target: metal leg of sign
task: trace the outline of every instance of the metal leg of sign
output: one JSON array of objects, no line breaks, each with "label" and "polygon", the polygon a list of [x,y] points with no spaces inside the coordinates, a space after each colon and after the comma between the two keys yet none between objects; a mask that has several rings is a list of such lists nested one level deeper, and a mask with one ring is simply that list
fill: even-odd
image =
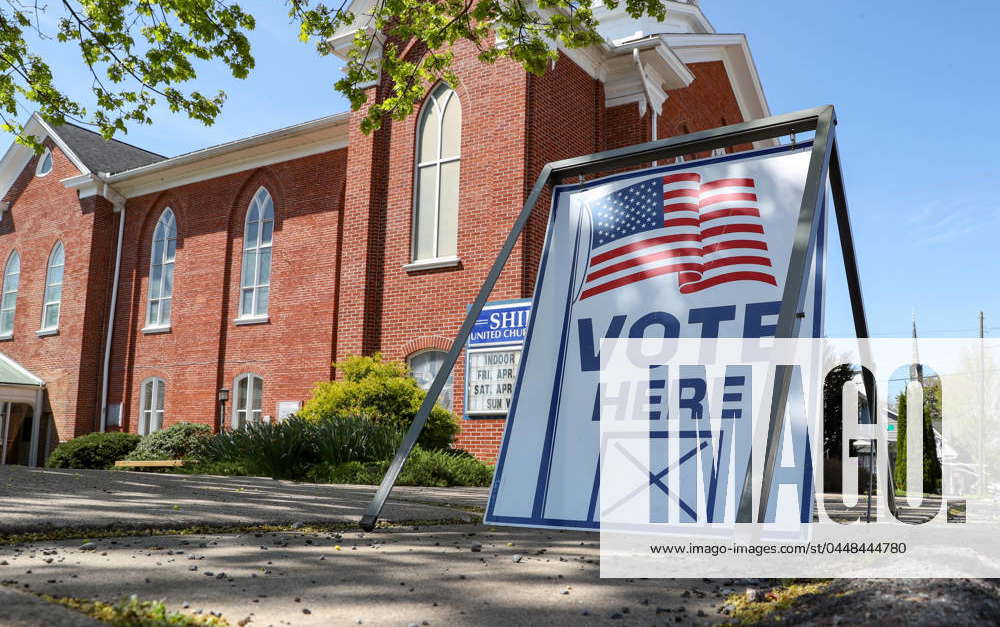
[{"label": "metal leg of sign", "polygon": [[[809,270],[818,230],[817,214],[824,200],[836,119],[833,107],[828,107],[821,112],[816,122],[815,135],[790,260],[777,321],[776,338],[793,338],[798,336],[801,319],[798,314],[802,311],[806,296]],[[762,474],[762,488],[758,505],[757,522],[764,521],[767,512],[771,486],[776,462],[794,368],[787,366],[780,366],[776,368]],[[737,513],[737,522],[753,522],[752,457],[749,463]]]},{"label": "metal leg of sign", "polygon": [[472,329],[520,235],[551,176],[551,165],[545,165],[499,253],[473,304],[470,308],[419,410],[405,436],[376,493],[360,523],[361,528],[369,532],[374,528],[386,500],[406,460],[417,440],[470,334]]},{"label": "metal leg of sign", "polygon": [[[861,340],[859,348],[862,359],[870,364],[870,350],[867,341],[869,334],[849,214],[843,173],[840,162],[838,145],[835,140],[832,147],[830,166],[830,182],[841,244],[848,289],[851,301],[852,313],[857,337]],[[874,375],[865,367],[862,371],[862,377],[872,422],[878,424],[877,400]],[[894,477],[891,471],[887,473],[887,491],[886,498],[889,510],[893,515],[897,514]]]},{"label": "metal leg of sign", "polygon": [[[470,334],[471,330],[544,188],[552,179],[556,182],[587,174],[613,170],[653,161],[815,130],[816,134],[786,286],[777,326],[777,337],[796,337],[800,320],[796,314],[801,311],[806,289],[805,282],[816,234],[815,217],[825,191],[835,120],[834,108],[830,105],[756,120],[550,163],[544,167],[466,317],[409,430],[361,521],[361,527],[366,530],[373,529],[388,496]],[[775,397],[780,400],[781,414],[772,413],[769,431],[765,478],[769,484],[778,450],[776,445],[792,372],[783,373],[776,382]],[[752,506],[751,490],[744,486],[737,521],[750,521]],[[766,494],[759,511],[766,512]]]}]

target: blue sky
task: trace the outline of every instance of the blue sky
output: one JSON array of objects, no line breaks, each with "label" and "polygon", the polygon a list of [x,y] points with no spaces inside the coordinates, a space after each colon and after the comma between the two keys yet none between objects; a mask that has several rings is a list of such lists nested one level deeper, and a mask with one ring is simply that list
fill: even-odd
[{"label": "blue sky", "polygon": [[[763,3],[740,0],[705,0],[701,5],[719,32],[747,32],[772,112],[782,113],[827,103],[836,105],[839,121],[838,134],[870,328],[875,336],[890,337],[909,334],[911,313],[915,310],[920,335],[947,337],[977,334],[977,311],[985,311],[987,328],[1000,334],[1000,294],[995,273],[1000,263],[996,234],[1000,225],[1000,163],[996,151],[996,117],[1000,93],[994,48],[1000,5],[990,2],[915,3],[896,0],[836,2],[773,0]],[[827,327],[829,335],[847,335],[853,330],[838,252],[831,250]]]},{"label": "blue sky", "polygon": [[[999,134],[994,121],[1000,100],[1000,74],[995,65],[995,27],[1000,21],[1000,3],[967,1],[942,4],[895,0],[865,1],[771,0],[765,3],[736,0],[702,0],[702,8],[719,32],[747,32],[772,112],[781,113],[829,103],[837,106],[841,147],[868,316],[873,336],[908,336],[911,312],[915,311],[921,335],[931,337],[975,335],[978,311],[985,311],[988,334],[1000,334],[1000,291],[994,287],[1000,251],[995,234],[1000,224],[1000,160],[994,155]],[[299,43],[279,1],[254,8],[260,18],[253,40],[258,65],[249,80],[236,81],[218,69],[206,68],[199,83],[203,90],[225,89],[230,98],[217,124],[207,128],[182,116],[160,112],[153,127],[136,127],[124,140],[171,155],[346,110],[348,105],[331,87],[339,76],[337,60],[317,55],[311,45]],[[853,330],[839,251],[831,250],[827,329],[831,336],[851,335]],[[50,44],[45,47],[65,88],[81,95],[90,83],[85,77],[65,73],[77,66],[66,47]]]}]

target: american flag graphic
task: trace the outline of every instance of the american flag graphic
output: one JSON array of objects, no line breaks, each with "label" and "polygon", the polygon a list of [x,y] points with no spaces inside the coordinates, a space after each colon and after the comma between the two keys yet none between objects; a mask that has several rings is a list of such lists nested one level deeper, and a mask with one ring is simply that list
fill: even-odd
[{"label": "american flag graphic", "polygon": [[579,301],[634,283],[667,274],[677,274],[680,292],[685,294],[697,292],[720,284],[738,281],[754,281],[776,285],[759,210],[754,180],[750,178],[726,178],[703,182],[698,173],[677,173],[649,179],[618,190],[587,204],[591,216],[592,232],[589,261]]}]

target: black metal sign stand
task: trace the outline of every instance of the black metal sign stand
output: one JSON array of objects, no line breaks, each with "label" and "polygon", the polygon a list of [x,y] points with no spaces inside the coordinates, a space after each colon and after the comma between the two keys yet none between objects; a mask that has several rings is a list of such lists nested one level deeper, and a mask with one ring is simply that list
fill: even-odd
[{"label": "black metal sign stand", "polygon": [[[495,285],[518,239],[546,185],[559,183],[574,177],[763,140],[814,131],[815,135],[777,326],[776,338],[798,338],[800,319],[796,314],[802,310],[806,295],[808,275],[819,223],[815,218],[824,200],[828,182],[832,192],[857,338],[869,337],[835,134],[836,117],[833,105],[820,107],[549,163],[544,166],[465,319],[414,420],[360,523],[364,531],[372,530],[405,462],[413,447],[467,340],[473,326]],[[786,367],[776,373],[763,472],[763,485],[770,485],[776,462],[782,423],[793,372]],[[753,522],[752,473],[747,472],[737,514],[737,522]],[[870,376],[864,379],[871,415],[876,417],[874,383]],[[759,499],[757,521],[763,520],[768,506],[768,495],[765,489]],[[895,510],[891,483],[887,496],[891,512]]]}]

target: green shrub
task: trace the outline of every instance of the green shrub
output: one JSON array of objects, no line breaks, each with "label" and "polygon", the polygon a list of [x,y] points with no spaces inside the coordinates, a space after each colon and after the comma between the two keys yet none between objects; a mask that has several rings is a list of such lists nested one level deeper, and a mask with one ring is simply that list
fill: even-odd
[{"label": "green shrub", "polygon": [[250,475],[243,463],[239,461],[206,461],[196,460],[192,463],[189,463],[182,467],[172,468],[170,472],[181,474],[204,475],[229,476],[246,476]]},{"label": "green shrub", "polygon": [[402,432],[396,425],[376,423],[363,416],[335,416],[312,423],[315,432],[313,439],[316,449],[317,459],[321,462],[335,465],[347,462],[374,462],[390,459],[398,448],[403,436]]},{"label": "green shrub", "polygon": [[125,459],[139,461],[188,459],[193,456],[200,447],[212,434],[212,429],[208,425],[186,422],[181,422],[143,437],[138,445]]},{"label": "green shrub", "polygon": [[384,472],[380,473],[382,469],[387,467],[387,464],[371,463],[366,464],[358,461],[350,461],[339,464],[319,464],[311,469],[308,477],[310,481],[317,483],[348,484],[374,485],[380,483]]},{"label": "green shrub", "polygon": [[[314,421],[348,415],[364,415],[376,423],[388,424],[403,430],[409,427],[420,407],[426,394],[410,376],[406,365],[401,362],[383,360],[379,353],[371,357],[351,357],[334,365],[344,377],[340,380],[316,384],[313,395],[300,412],[301,417]],[[453,414],[439,405],[435,405],[417,442],[426,449],[447,449],[458,430],[458,424]]]},{"label": "green shrub", "polygon": [[[478,460],[463,452],[456,455],[450,451],[440,450],[425,450],[418,446],[414,448],[395,484],[403,485],[445,487],[452,486],[488,486],[492,480],[493,467]],[[375,463],[348,462],[336,465],[322,464],[314,467],[310,473],[310,479],[317,482],[351,484],[379,484],[388,468],[390,461]]]},{"label": "green shrub", "polygon": [[46,468],[97,469],[105,469],[113,466],[114,462],[124,459],[140,442],[140,436],[133,434],[118,432],[107,432],[105,433],[93,433],[79,437],[61,444],[55,448],[46,462]]},{"label": "green shrub", "polygon": [[300,479],[309,476],[312,467],[323,463],[333,466],[347,462],[376,462],[389,459],[398,447],[402,434],[395,426],[377,423],[360,416],[336,416],[313,422],[294,416],[280,423],[255,423],[234,431],[219,434],[204,440],[196,456],[202,464],[215,468],[238,467],[245,473],[288,479]]},{"label": "green shrub", "polygon": [[446,450],[425,450],[417,446],[412,452],[399,477],[397,485],[434,486],[444,487],[453,486],[489,486],[493,476],[493,467],[462,451],[458,455]]},{"label": "green shrub", "polygon": [[310,466],[318,461],[314,442],[315,426],[307,421],[293,416],[281,422],[267,423],[251,423],[237,430],[218,434],[208,439],[198,452],[198,458],[204,462],[220,462],[239,463],[248,474],[269,476],[278,479],[294,479],[304,477]]}]

